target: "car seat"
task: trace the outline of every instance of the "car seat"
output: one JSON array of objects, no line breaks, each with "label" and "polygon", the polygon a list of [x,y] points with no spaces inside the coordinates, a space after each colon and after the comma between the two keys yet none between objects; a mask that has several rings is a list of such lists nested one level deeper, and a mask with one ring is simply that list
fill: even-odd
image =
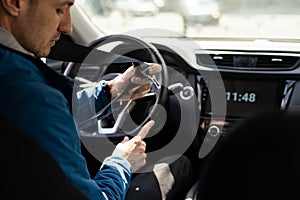
[{"label": "car seat", "polygon": [[36,141],[10,121],[0,118],[1,146],[1,195],[7,199],[27,199],[60,200],[64,199],[83,200],[88,199],[84,194],[69,181],[58,164]]},{"label": "car seat", "polygon": [[189,191],[186,196],[186,200],[206,200],[227,199],[234,200],[281,199],[300,199],[300,111],[270,111],[245,119],[242,123],[238,125],[230,132],[222,137],[212,151],[204,161],[205,165],[200,174],[199,179]]}]

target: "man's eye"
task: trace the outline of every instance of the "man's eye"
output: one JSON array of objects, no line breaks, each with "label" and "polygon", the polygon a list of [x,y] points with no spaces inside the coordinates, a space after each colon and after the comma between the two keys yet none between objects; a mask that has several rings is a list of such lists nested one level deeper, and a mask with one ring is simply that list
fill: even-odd
[{"label": "man's eye", "polygon": [[65,12],[61,9],[56,9],[57,14],[63,14]]}]

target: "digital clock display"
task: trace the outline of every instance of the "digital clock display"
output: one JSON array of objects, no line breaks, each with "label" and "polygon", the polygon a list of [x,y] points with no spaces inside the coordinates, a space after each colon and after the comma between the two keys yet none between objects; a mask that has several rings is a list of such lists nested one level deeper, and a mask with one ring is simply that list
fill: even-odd
[{"label": "digital clock display", "polygon": [[255,103],[257,98],[255,92],[248,92],[242,93],[234,91],[232,92],[226,92],[226,100],[228,101],[239,102],[243,102],[247,103],[247,102],[251,103]]},{"label": "digital clock display", "polygon": [[[226,79],[224,80],[209,80],[206,84],[210,84],[210,87],[207,87],[206,90],[210,89],[214,89],[214,87],[225,87],[225,97],[227,105],[226,113],[227,117],[243,117],[257,111],[261,111],[264,109],[268,110],[278,108],[280,108],[284,86],[283,81],[273,81],[239,80],[232,80]],[[220,113],[212,113],[211,105],[209,97],[209,92],[208,90],[207,98],[202,106],[203,112],[205,114],[214,114],[218,115]]]}]

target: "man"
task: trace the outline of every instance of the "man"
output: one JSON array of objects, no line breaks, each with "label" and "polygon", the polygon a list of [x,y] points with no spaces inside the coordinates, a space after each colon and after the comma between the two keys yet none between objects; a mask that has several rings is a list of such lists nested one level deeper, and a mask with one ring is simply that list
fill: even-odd
[{"label": "man", "polygon": [[[142,167],[146,161],[145,149],[146,145],[143,139],[155,122],[151,121],[144,125],[138,135],[130,140],[126,137],[116,148],[112,155],[104,160],[99,171],[92,180],[87,169],[86,162],[80,151],[80,140],[72,114],[70,98],[72,91],[73,82],[46,66],[39,58],[47,56],[62,34],[70,34],[72,30],[70,10],[75,0],[1,0],[0,13],[0,90],[3,95],[0,100],[0,116],[5,118],[17,124],[40,143],[58,162],[69,179],[91,199],[124,199],[129,186],[132,172]],[[137,99],[150,90],[151,82],[134,76],[134,68],[133,66],[118,77],[106,83],[112,96],[119,94],[124,88],[124,84],[130,82],[141,85],[135,90],[130,92],[129,96]],[[95,90],[100,91],[96,98],[101,99],[103,107],[110,102],[100,84]],[[150,64],[149,73],[156,74],[162,69],[159,64]]]}]

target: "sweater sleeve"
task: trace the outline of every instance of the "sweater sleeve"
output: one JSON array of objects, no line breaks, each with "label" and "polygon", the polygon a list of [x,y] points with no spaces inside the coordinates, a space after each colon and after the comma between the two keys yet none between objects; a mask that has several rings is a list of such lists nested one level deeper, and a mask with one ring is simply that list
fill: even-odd
[{"label": "sweater sleeve", "polygon": [[[115,200],[125,199],[126,193],[131,176],[131,168],[129,162],[123,158],[111,156],[105,159],[101,168],[95,177],[91,178],[88,170],[86,161],[81,153],[80,146],[80,139],[73,117],[69,111],[69,107],[67,102],[61,94],[55,91],[45,89],[39,93],[34,92],[33,88],[39,87],[38,83],[33,85],[27,89],[26,83],[22,88],[23,90],[15,100],[23,100],[22,105],[25,105],[24,99],[28,99],[25,107],[19,107],[18,114],[20,116],[28,116],[20,119],[19,123],[24,127],[24,129],[42,144],[45,148],[57,161],[69,179],[92,200]],[[23,96],[23,92],[27,95],[31,95],[31,98]],[[16,105],[21,105],[21,101],[20,103],[16,103]],[[17,111],[13,112],[9,111],[13,113],[17,113]]]},{"label": "sweater sleeve", "polygon": [[[131,166],[127,160],[123,158],[115,156],[110,156],[105,159],[100,169],[100,170],[96,175],[94,179],[97,183],[102,189],[102,192],[105,197],[110,200],[115,199],[121,200],[125,199],[126,193],[128,189],[130,183],[131,173]],[[120,180],[120,176],[122,177]]]},{"label": "sweater sleeve", "polygon": [[[7,53],[9,55],[3,55],[0,59],[0,64],[1,68],[0,73],[0,89],[3,94],[0,99],[0,115],[17,124],[23,130],[35,139],[55,159],[71,182],[88,196],[92,200],[105,200],[124,199],[126,195],[126,190],[130,181],[131,173],[130,163],[123,158],[111,156],[104,160],[103,164],[96,177],[91,179],[87,166],[86,160],[81,153],[81,140],[73,116],[70,111],[70,104],[62,92],[51,86],[44,79],[39,70],[30,62],[16,55],[11,55]],[[102,102],[104,106],[106,102]],[[101,95],[104,99],[106,97]]]},{"label": "sweater sleeve", "polygon": [[80,128],[88,127],[93,125],[97,123],[97,120],[103,118],[111,113],[111,108],[109,108],[103,112],[100,116],[96,117],[97,113],[103,109],[110,101],[109,94],[106,94],[106,91],[103,89],[101,81],[99,83],[92,87],[86,88],[82,90],[76,89],[75,93],[76,93],[73,97],[73,116]]}]

